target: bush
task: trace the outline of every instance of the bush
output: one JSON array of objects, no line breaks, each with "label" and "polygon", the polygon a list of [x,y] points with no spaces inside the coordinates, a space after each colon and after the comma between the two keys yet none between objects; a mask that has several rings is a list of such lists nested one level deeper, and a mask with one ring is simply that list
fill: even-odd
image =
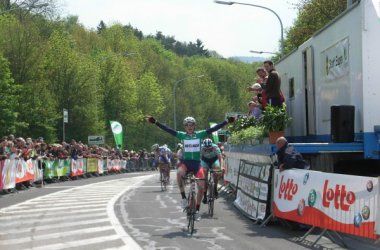
[{"label": "bush", "polygon": [[287,113],[286,109],[286,105],[287,104],[283,103],[282,107],[275,107],[270,105],[266,106],[265,110],[263,112],[262,116],[261,123],[265,128],[268,131],[281,131],[285,130],[285,128],[289,126],[292,120],[292,119]]},{"label": "bush", "polygon": [[229,143],[234,144],[261,144],[265,136],[265,131],[264,127],[260,126],[251,126],[244,129],[241,129],[237,131],[232,132],[231,136],[229,138]]},{"label": "bush", "polygon": [[254,117],[242,116],[240,118],[235,121],[235,123],[229,126],[228,129],[231,133],[246,129],[247,128],[254,126],[261,126],[260,120],[256,120]]}]

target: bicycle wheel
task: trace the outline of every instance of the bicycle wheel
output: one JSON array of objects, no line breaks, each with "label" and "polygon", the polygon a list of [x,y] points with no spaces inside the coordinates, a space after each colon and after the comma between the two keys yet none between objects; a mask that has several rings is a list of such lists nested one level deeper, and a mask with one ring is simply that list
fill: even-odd
[{"label": "bicycle wheel", "polygon": [[208,212],[210,217],[213,217],[214,211],[214,202],[215,198],[214,189],[214,185],[213,181],[210,181],[208,188]]},{"label": "bicycle wheel", "polygon": [[164,176],[162,171],[160,173],[160,177],[161,189],[163,192],[166,188],[166,187],[164,183]]},{"label": "bicycle wheel", "polygon": [[162,191],[166,191],[167,189],[168,180],[166,174],[162,174],[164,175],[163,178],[163,186],[164,190]]},{"label": "bicycle wheel", "polygon": [[188,231],[190,235],[192,235],[194,231],[195,215],[196,210],[195,205],[195,198],[193,194],[192,193],[189,197],[189,204],[187,217],[188,219]]},{"label": "bicycle wheel", "polygon": [[193,235],[194,229],[195,218],[195,214],[192,210],[191,213],[189,216],[189,223],[188,228],[190,235]]}]

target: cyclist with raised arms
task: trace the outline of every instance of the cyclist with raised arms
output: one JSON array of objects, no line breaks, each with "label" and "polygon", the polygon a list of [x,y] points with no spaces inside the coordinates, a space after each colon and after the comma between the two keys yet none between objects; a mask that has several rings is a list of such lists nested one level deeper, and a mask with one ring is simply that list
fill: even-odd
[{"label": "cyclist with raised arms", "polygon": [[[221,165],[223,164],[223,160],[221,151],[218,145],[214,144],[211,139],[207,138],[203,140],[201,151],[201,165],[205,170],[206,179],[208,178],[208,174],[210,169],[220,171]],[[213,177],[214,179],[214,190],[215,198],[219,197],[218,196],[217,187],[218,181],[218,177],[219,173],[214,173]],[[204,193],[203,201],[202,202],[207,205],[207,186]]]},{"label": "cyclist with raised arms", "polygon": [[[182,199],[181,202],[181,207],[186,209],[187,203],[186,196],[183,183],[182,176],[190,172],[194,172],[196,177],[204,179],[205,175],[204,171],[200,163],[201,140],[209,135],[213,132],[217,131],[228,123],[231,123],[235,121],[235,117],[230,117],[226,120],[222,122],[211,128],[204,130],[195,131],[196,121],[193,117],[186,117],[183,122],[185,128],[185,132],[181,131],[176,131],[169,127],[159,122],[152,116],[146,116],[146,120],[150,123],[154,124],[163,130],[176,137],[181,140],[184,147],[183,152],[182,160],[177,170],[177,181],[180,191]],[[198,191],[197,195],[196,210],[199,211],[200,205],[202,198],[205,186],[203,181],[197,181]]]}]

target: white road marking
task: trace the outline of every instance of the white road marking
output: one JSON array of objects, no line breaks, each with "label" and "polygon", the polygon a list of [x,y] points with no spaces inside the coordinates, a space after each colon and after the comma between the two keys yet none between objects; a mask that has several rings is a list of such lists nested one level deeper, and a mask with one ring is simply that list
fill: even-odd
[{"label": "white road marking", "polygon": [[87,245],[99,244],[103,244],[116,245],[110,249],[142,249],[131,236],[127,234],[115,215],[114,208],[116,202],[126,191],[134,192],[135,188],[142,186],[143,182],[151,177],[151,175],[145,176],[119,179],[81,186],[65,186],[66,189],[47,195],[26,201],[6,208],[0,209],[0,223],[1,227],[0,234],[0,249],[16,249],[53,250],[83,247]]}]

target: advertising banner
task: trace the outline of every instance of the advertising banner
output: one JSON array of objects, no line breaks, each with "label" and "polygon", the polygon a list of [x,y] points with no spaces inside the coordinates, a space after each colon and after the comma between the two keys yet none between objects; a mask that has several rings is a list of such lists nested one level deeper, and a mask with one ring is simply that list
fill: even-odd
[{"label": "advertising banner", "polygon": [[113,133],[115,141],[116,147],[118,149],[122,149],[123,147],[123,131],[122,126],[119,122],[115,121],[110,121],[111,129]]},{"label": "advertising banner", "polygon": [[32,163],[33,161],[34,169],[34,179],[35,183],[36,181],[40,181],[44,178],[43,177],[42,162],[41,161],[33,160]]},{"label": "advertising banner", "polygon": [[72,159],[71,162],[71,176],[80,176],[84,174],[84,162],[82,158],[80,158],[76,160]]},{"label": "advertising banner", "polygon": [[20,183],[26,181],[34,180],[34,171],[32,161],[33,160],[29,160],[25,162],[24,160],[13,160],[11,161],[15,161],[16,167],[16,183]]},{"label": "advertising banner", "polygon": [[259,219],[264,220],[265,216],[266,216],[267,208],[270,204],[270,197],[269,188],[270,182],[271,164],[269,156],[268,159],[268,163],[252,162],[241,160],[240,173],[239,171],[237,194],[234,204],[241,210],[249,217],[253,219]]},{"label": "advertising banner", "polygon": [[98,159],[96,158],[88,158],[87,161],[87,172],[89,173],[93,173],[98,172]]},{"label": "advertising banner", "polygon": [[54,160],[58,162],[56,166],[57,176],[60,177],[65,176],[69,176],[70,174],[70,161],[66,159],[62,159],[58,160]]},{"label": "advertising banner", "polygon": [[228,154],[225,160],[225,171],[224,180],[236,186],[237,184],[238,175],[240,163],[240,159],[232,154]]},{"label": "advertising banner", "polygon": [[324,60],[321,60],[323,73],[322,75],[326,81],[332,81],[336,79],[344,76],[348,74],[349,70],[349,42],[347,37],[332,46],[321,53],[321,58],[324,58]]},{"label": "advertising banner", "polygon": [[56,176],[55,171],[55,169],[53,167],[53,161],[51,161],[47,159],[43,159],[42,161],[45,167],[44,170],[43,174],[45,178],[46,177],[50,178]]},{"label": "advertising banner", "polygon": [[302,170],[288,170],[280,172],[276,169],[274,180],[274,188],[273,211],[274,215],[281,218],[335,231],[373,239],[379,238],[375,231],[375,222],[379,215],[378,206],[379,186],[379,182],[377,178],[326,173],[322,172]]},{"label": "advertising banner", "polygon": [[2,171],[2,177],[3,189],[11,189],[15,187],[16,185],[16,160],[11,160],[7,159],[3,161],[5,162],[4,163]]},{"label": "advertising banner", "polygon": [[3,170],[4,160],[1,160],[0,163],[0,193],[3,189]]}]

